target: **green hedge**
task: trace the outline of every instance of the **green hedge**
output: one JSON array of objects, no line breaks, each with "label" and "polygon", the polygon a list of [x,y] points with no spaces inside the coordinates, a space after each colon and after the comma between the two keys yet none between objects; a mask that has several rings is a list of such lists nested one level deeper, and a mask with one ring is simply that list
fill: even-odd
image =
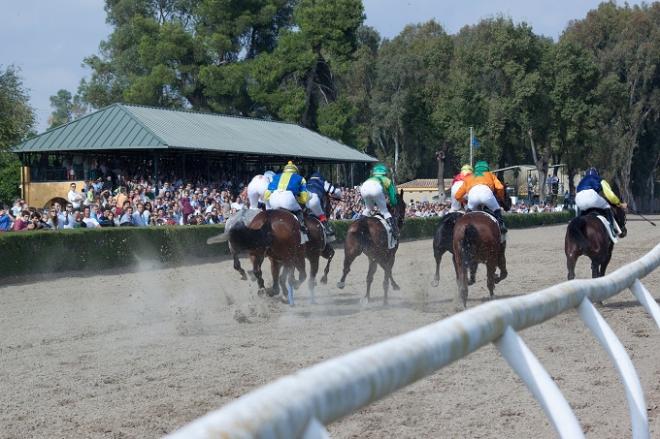
[{"label": "green hedge", "polygon": [[[177,265],[194,258],[220,257],[228,253],[226,244],[207,245],[205,240],[224,231],[223,225],[209,226],[134,228],[106,228],[89,230],[81,229],[61,231],[18,232],[0,233],[0,246],[2,257],[0,265],[0,278],[20,275],[52,273],[71,271],[94,271],[102,269],[136,265],[142,261],[155,261],[167,265]],[[573,216],[570,212],[548,214],[513,214],[505,216],[508,228],[520,228],[568,222]],[[442,218],[411,218],[406,220],[401,237],[405,240],[432,237]],[[338,240],[343,241],[350,221],[334,221]]]}]

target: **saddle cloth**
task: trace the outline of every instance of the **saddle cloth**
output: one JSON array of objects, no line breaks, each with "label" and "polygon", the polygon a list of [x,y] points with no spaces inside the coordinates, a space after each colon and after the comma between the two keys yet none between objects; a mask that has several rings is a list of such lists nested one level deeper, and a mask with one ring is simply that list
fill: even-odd
[{"label": "saddle cloth", "polygon": [[251,209],[243,208],[226,220],[225,227],[225,232],[228,232],[231,228],[237,224],[242,222],[247,227],[261,210],[257,209]]},{"label": "saddle cloth", "polygon": [[390,226],[384,217],[380,213],[376,212],[370,216],[379,220],[384,227],[385,228],[388,240],[388,249],[392,249],[397,246],[398,240],[393,237],[392,231]]},{"label": "saddle cloth", "polygon": [[[616,244],[618,241],[618,237],[617,237],[612,233],[612,229],[609,221],[604,216],[600,215],[595,215],[603,224],[607,233],[608,236],[612,242]],[[618,224],[617,226],[616,221],[614,226],[618,229]]]}]

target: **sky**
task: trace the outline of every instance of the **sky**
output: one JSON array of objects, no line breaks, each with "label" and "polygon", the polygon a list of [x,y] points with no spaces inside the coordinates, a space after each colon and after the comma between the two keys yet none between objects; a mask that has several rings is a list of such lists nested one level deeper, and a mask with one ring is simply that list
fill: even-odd
[{"label": "sky", "polygon": [[[29,90],[32,105],[37,115],[37,131],[42,132],[47,128],[49,115],[51,111],[49,97],[62,88],[75,92],[81,78],[88,76],[90,72],[82,66],[83,58],[98,52],[99,43],[107,37],[111,29],[105,22],[104,0],[5,0],[0,15],[0,66],[5,67],[12,64],[20,68],[25,87]],[[481,19],[501,14],[512,17],[516,22],[524,21],[532,25],[535,32],[557,39],[570,20],[583,18],[589,10],[597,7],[599,0],[363,0],[366,14],[366,24],[377,29],[382,36],[391,38],[397,35],[406,24],[424,22],[435,18],[449,33],[456,33],[465,25],[477,23]],[[633,0],[629,4],[637,4],[642,2]]]}]

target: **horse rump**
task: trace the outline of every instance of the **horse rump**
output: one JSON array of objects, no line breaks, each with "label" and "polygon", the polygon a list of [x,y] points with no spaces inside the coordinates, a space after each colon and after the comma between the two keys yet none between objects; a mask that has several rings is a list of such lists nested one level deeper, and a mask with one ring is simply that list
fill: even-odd
[{"label": "horse rump", "polygon": [[253,229],[248,227],[242,222],[236,224],[228,231],[228,239],[231,245],[236,251],[245,250],[252,250],[269,247],[273,241],[270,223],[267,219],[259,229]]},{"label": "horse rump", "polygon": [[584,216],[580,216],[571,220],[568,226],[567,233],[568,238],[578,247],[580,251],[585,252],[590,248],[590,243],[583,231],[585,227],[586,223]]}]

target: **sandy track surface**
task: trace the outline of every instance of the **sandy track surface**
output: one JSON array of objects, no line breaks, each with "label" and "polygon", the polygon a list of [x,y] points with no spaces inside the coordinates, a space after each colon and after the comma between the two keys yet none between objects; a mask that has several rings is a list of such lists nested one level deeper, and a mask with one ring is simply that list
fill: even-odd
[{"label": "sandy track surface", "polygon": [[[449,257],[443,261],[441,287],[430,287],[433,270],[431,240],[402,243],[394,272],[402,291],[391,292],[390,306],[382,307],[381,270],[377,271],[374,293],[375,302],[365,307],[360,305],[367,265],[364,256],[358,259],[343,291],[336,289],[344,252],[339,251],[331,270],[330,284],[317,288],[318,305],[309,305],[305,286],[297,294],[298,306],[294,308],[257,296],[255,283],[240,281],[229,260],[164,270],[146,265],[139,272],[123,273],[112,272],[0,287],[0,438],[56,437],[158,437],[263,384],[298,369],[441,319],[453,314],[456,287]],[[329,427],[333,437],[551,437],[555,436],[538,405],[491,345],[421,381]],[[606,355],[573,311],[523,332],[522,336],[561,387],[589,437],[630,437],[630,426],[624,391]],[[525,294],[562,281],[566,277],[563,241],[565,226],[511,231],[507,254],[510,277],[496,286],[497,297]],[[600,310],[626,346],[638,371],[646,394],[652,437],[660,437],[660,332],[629,293],[623,293]],[[660,241],[660,230],[641,222],[629,222],[629,236],[617,244],[610,271],[641,256]],[[487,298],[484,267],[480,267],[476,285],[470,288],[468,306],[476,306]],[[660,298],[660,270],[643,281],[656,299]],[[579,259],[577,277],[589,277],[590,271],[587,259]]]}]

